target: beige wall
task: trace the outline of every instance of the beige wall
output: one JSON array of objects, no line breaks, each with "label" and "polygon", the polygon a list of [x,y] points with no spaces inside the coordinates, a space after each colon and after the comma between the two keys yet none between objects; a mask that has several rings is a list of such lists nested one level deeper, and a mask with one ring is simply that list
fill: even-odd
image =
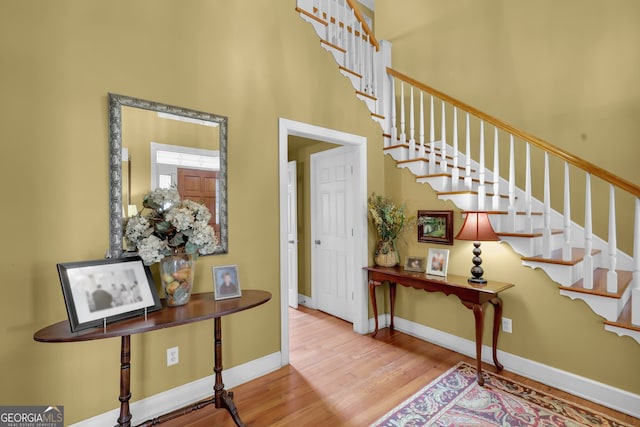
[{"label": "beige wall", "polygon": [[[569,0],[560,2],[547,0],[533,2],[502,0],[454,0],[445,2],[430,0],[406,0],[402,2],[380,0],[376,5],[376,36],[392,42],[394,68],[581,157],[636,184],[640,184],[640,170],[637,166],[640,150],[638,139],[640,132],[640,84],[636,75],[640,65],[640,52],[635,41],[640,39],[640,3],[634,0]],[[633,245],[631,236],[633,201],[626,193],[618,192],[618,245],[629,254]],[[599,180],[593,180],[594,232],[606,237],[608,230],[608,187]],[[584,173],[572,172],[572,219],[584,224]],[[552,206],[562,211],[562,163],[552,159]],[[518,181],[524,189],[524,151],[522,143],[518,143],[516,155]],[[533,194],[542,201],[543,177],[539,173],[533,184]],[[493,128],[487,128],[487,160],[492,159]],[[542,170],[542,156],[534,148],[534,170]],[[506,150],[502,155],[502,176],[508,174]],[[502,149],[507,150],[508,135],[501,135]]]},{"label": "beige wall", "polygon": [[[398,70],[556,144],[636,183],[640,183],[640,174],[636,165],[640,152],[636,137],[639,133],[640,89],[637,79],[640,57],[635,40],[640,40],[640,4],[633,1],[610,2],[602,0],[556,2],[551,0],[536,2],[488,0],[480,2],[469,0],[438,1],[406,0],[399,6],[398,1],[380,0],[376,2],[377,37],[393,42],[393,65]],[[482,245],[485,276],[490,279],[515,282],[516,287],[504,294],[505,316],[512,318],[514,334],[502,334],[500,348],[508,352],[636,393],[640,393],[640,376],[635,374],[640,356],[640,345],[631,339],[603,331],[602,319],[593,313],[584,303],[559,296],[557,285],[542,272],[523,267],[517,255],[505,244],[487,243]],[[453,298],[403,288],[398,295],[398,316],[473,340],[473,316]],[[392,160],[385,159],[385,189],[397,202],[405,201],[411,215],[419,209],[455,209],[455,233],[463,225],[459,213],[452,203],[439,201],[427,185],[418,185],[408,171],[396,169]],[[467,275],[471,266],[471,244],[457,241],[451,249],[449,273]],[[401,255],[426,256],[429,245],[419,244],[413,231],[401,246]],[[620,242],[631,234],[632,221],[626,220],[618,234]],[[604,217],[606,203],[593,205],[597,215]],[[579,199],[574,205],[574,216],[582,217]],[[556,191],[562,181],[555,178],[552,191]],[[606,226],[597,228],[606,237]]]},{"label": "beige wall", "polygon": [[[0,113],[0,136],[5,152],[0,161],[0,180],[4,197],[2,222],[5,227],[0,255],[4,287],[0,305],[2,325],[0,360],[4,370],[0,399],[3,404],[63,404],[68,424],[117,407],[119,341],[115,339],[75,344],[43,344],[32,341],[35,330],[67,318],[55,266],[59,262],[102,258],[108,246],[108,185],[107,92],[112,92],[229,116],[229,254],[199,259],[195,292],[211,291],[211,265],[238,264],[243,287],[271,291],[274,297],[267,305],[223,319],[226,368],[275,352],[280,349],[278,245],[278,117],[282,117],[365,136],[369,139],[369,170],[382,168],[380,128],[370,120],[368,112],[355,97],[348,80],[339,74],[333,58],[320,48],[313,30],[296,15],[293,2],[243,2],[216,0],[171,1],[167,0],[109,1],[60,0],[53,2],[11,0],[0,2],[0,55],[3,59]],[[212,324],[206,322],[132,337],[132,383],[133,401],[212,374]],[[165,368],[166,347],[180,346],[180,365]],[[383,177],[375,175],[369,178],[369,188],[383,190]]]}]

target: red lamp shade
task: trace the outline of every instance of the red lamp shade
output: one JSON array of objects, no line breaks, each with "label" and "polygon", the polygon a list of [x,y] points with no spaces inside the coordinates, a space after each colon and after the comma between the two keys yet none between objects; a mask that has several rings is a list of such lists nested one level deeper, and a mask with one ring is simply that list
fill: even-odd
[{"label": "red lamp shade", "polygon": [[496,241],[501,240],[492,228],[487,212],[466,212],[466,219],[461,229],[455,239],[459,240],[476,241]]}]

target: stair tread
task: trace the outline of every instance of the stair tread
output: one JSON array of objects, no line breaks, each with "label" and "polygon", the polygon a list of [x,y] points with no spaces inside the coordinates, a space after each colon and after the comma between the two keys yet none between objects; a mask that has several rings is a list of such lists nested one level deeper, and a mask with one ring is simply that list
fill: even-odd
[{"label": "stair tread", "polygon": [[[416,179],[423,179],[437,177],[447,177],[451,178],[453,176],[449,173],[437,173],[439,174],[434,174],[420,175],[416,176]],[[486,186],[487,185],[493,185],[494,183],[489,181],[485,181]],[[463,176],[459,176],[458,180],[463,180],[466,178]],[[477,182],[480,180],[476,178],[472,178],[472,181]]]},{"label": "stair tread", "polygon": [[[438,196],[443,195],[470,194],[475,195],[479,194],[478,193],[477,191],[467,190],[457,190],[459,191],[438,192],[437,193]],[[494,193],[486,193],[486,197],[490,197],[494,196]],[[510,196],[500,194],[499,197],[502,198],[507,198]]]},{"label": "stair tread", "polygon": [[356,95],[357,95],[368,98],[369,99],[376,101],[378,100],[378,98],[364,92],[359,90],[357,90],[355,91]]},{"label": "stair tread", "polygon": [[[553,264],[568,265],[574,265],[578,263],[583,260],[585,253],[584,248],[571,248],[571,260],[563,260],[562,255],[562,249],[557,249],[552,251],[551,258],[545,258],[541,255],[530,257],[522,257],[521,259],[524,261],[532,261],[549,263]],[[598,249],[594,249],[591,251],[591,255],[596,255],[602,251]]]},{"label": "stair tread", "polygon": [[[526,237],[530,238],[535,237],[541,237],[543,234],[543,229],[537,228],[530,232],[519,231],[513,232],[496,232],[497,236],[514,237]],[[552,229],[550,234],[562,234],[564,230],[560,229]]]},{"label": "stair tread", "polygon": [[635,331],[640,331],[640,325],[635,325],[631,322],[632,316],[632,303],[630,299],[625,306],[616,321],[610,321],[606,320],[603,322],[607,325],[623,328]]},{"label": "stair tread", "polygon": [[[487,214],[494,215],[508,215],[508,211],[486,211]],[[545,214],[542,212],[531,212],[531,215],[537,216],[541,216]],[[526,215],[527,213],[528,212],[522,211],[518,211],[517,210],[516,215]],[[461,213],[465,213],[464,211]]]},{"label": "stair tread", "polygon": [[598,268],[594,271],[593,282],[593,289],[585,289],[582,278],[570,286],[560,286],[560,289],[571,291],[613,298],[621,298],[625,291],[632,281],[632,271],[616,270],[618,277],[617,291],[614,293],[607,292],[607,274],[608,270],[604,268]]},{"label": "stair tread", "polygon": [[341,65],[339,65],[339,68],[340,70],[355,76],[355,77],[362,78],[362,75],[348,68]]},{"label": "stair tread", "polygon": [[320,39],[321,44],[327,45],[328,46],[343,53],[347,53],[345,49],[330,42],[324,39]]}]

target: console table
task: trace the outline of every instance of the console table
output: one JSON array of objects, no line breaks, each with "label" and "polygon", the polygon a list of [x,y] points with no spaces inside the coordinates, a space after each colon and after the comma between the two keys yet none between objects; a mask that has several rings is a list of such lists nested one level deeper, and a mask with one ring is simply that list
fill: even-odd
[{"label": "console table", "polygon": [[270,292],[255,290],[243,290],[240,298],[215,301],[213,293],[194,294],[188,304],[178,307],[166,307],[166,300],[162,300],[163,309],[148,314],[147,319],[139,317],[124,320],[107,325],[106,330],[101,327],[71,333],[69,321],[62,321],[40,330],[34,334],[34,340],[42,342],[75,342],[117,337],[121,337],[120,396],[120,413],[117,422],[117,427],[130,427],[132,417],[129,406],[130,396],[130,335],[137,334],[206,320],[214,319],[214,369],[215,375],[214,396],[145,422],[138,425],[146,427],[159,424],[212,404],[217,408],[224,408],[230,413],[235,423],[241,427],[245,426],[239,416],[233,400],[233,393],[225,391],[222,379],[222,362],[221,317],[249,309],[265,303],[271,299]]},{"label": "console table", "polygon": [[391,312],[390,329],[394,330],[394,311],[396,292],[396,284],[430,292],[442,292],[447,295],[454,295],[458,297],[464,306],[472,310],[475,318],[475,328],[477,379],[478,385],[484,385],[482,374],[482,342],[484,322],[484,307],[488,302],[494,307],[493,340],[492,344],[494,365],[500,370],[504,369],[497,359],[497,345],[502,316],[502,301],[498,294],[514,286],[509,283],[490,281],[485,286],[475,286],[467,282],[467,277],[455,275],[449,275],[445,277],[436,276],[406,271],[399,267],[388,268],[384,267],[364,267],[368,272],[370,297],[372,302],[375,322],[374,337],[378,331],[378,315],[375,288],[387,281],[390,285],[390,306]]}]

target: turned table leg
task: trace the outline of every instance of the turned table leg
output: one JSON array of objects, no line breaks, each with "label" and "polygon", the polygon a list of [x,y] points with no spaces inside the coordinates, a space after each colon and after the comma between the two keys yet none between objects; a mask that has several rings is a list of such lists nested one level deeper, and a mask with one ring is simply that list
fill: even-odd
[{"label": "turned table leg", "polygon": [[369,292],[373,310],[374,315],[375,329],[371,337],[375,337],[377,333],[379,328],[378,321],[378,313],[377,308],[376,293],[375,291],[376,287],[380,285],[380,283],[370,279],[369,284]]},{"label": "turned table leg", "polygon": [[490,300],[490,302],[494,308],[493,336],[493,343],[492,341],[493,349],[493,360],[495,365],[499,371],[503,370],[503,365],[498,361],[497,354],[497,347],[499,334],[501,326],[502,316],[502,301],[500,297],[496,297]]},{"label": "turned table leg", "polygon": [[222,379],[222,372],[223,368],[222,363],[222,351],[221,328],[221,318],[217,316],[214,320],[214,355],[215,363],[214,367],[215,377],[214,394],[215,408],[225,408],[230,414],[238,427],[245,427],[245,425],[238,415],[237,409],[233,400],[233,393],[225,391]]},{"label": "turned table leg", "polygon": [[130,388],[130,336],[126,335],[121,337],[121,356],[120,379],[120,392],[119,401],[121,402],[119,419],[117,419],[118,427],[130,427],[132,416],[130,412],[129,402],[131,397]]},{"label": "turned table leg", "polygon": [[475,320],[476,344],[476,354],[477,376],[477,383],[482,386],[484,383],[484,379],[482,375],[482,344],[484,321],[484,313],[483,306],[479,304],[473,304],[473,311]]}]

